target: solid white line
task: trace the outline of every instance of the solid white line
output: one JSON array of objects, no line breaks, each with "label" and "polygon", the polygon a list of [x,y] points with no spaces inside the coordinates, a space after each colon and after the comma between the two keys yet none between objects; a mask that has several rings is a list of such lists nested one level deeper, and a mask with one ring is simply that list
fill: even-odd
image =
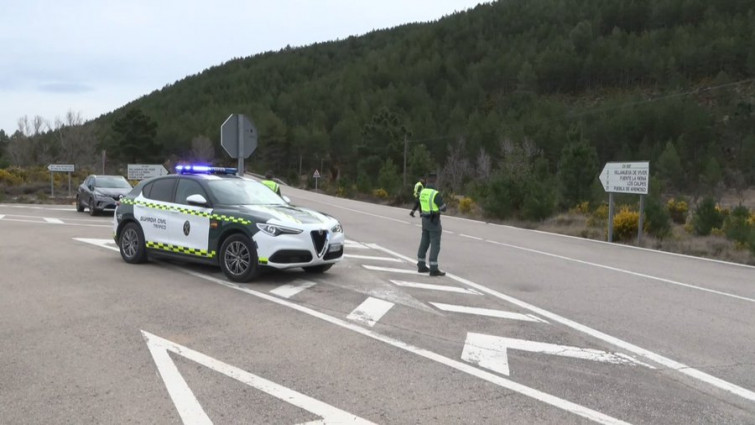
[{"label": "solid white line", "polygon": [[299,280],[291,284],[286,284],[278,287],[270,291],[271,293],[284,298],[289,298],[317,284],[315,283],[317,282]]},{"label": "solid white line", "polygon": [[345,247],[349,248],[360,249],[369,249],[368,247],[358,242],[346,239],[344,243]]},{"label": "solid white line", "polygon": [[185,425],[211,425],[212,422],[204,411],[193,393],[173,362],[164,346],[162,346],[155,336],[146,332],[141,331],[149,350],[171,398],[182,420]]},{"label": "solid white line", "polygon": [[[459,282],[508,302],[529,310],[539,315],[596,338],[656,362],[671,369],[749,400],[755,401],[755,392],[715,377],[698,370],[625,341],[535,306],[450,273],[445,275]],[[385,252],[408,261],[413,261],[409,258],[373,243],[369,245],[374,248]]]},{"label": "solid white line", "polygon": [[[47,224],[46,222],[37,220],[16,219],[12,218],[4,218],[4,221],[22,222],[27,223],[43,224]],[[92,227],[99,227],[112,228],[112,225],[100,225],[82,224],[66,223],[62,223],[69,226]]]},{"label": "solid white line", "polygon": [[442,291],[449,292],[468,294],[473,295],[482,295],[482,294],[472,289],[462,288],[462,287],[428,284],[396,280],[389,280],[393,283],[398,286],[414,288],[421,289]]},{"label": "solid white line", "polygon": [[484,239],[482,238],[473,236],[464,234],[460,234],[461,237],[469,238],[475,240],[481,241]]},{"label": "solid white line", "polygon": [[170,351],[249,386],[323,418],[321,421],[307,422],[311,423],[374,424],[370,422],[318,400],[239,368],[220,361],[204,354],[141,330],[142,334],[145,339],[177,409],[178,409],[184,424],[211,424],[211,422],[178,370],[168,353]]},{"label": "solid white line", "polygon": [[530,315],[519,313],[498,310],[470,307],[430,302],[430,304],[441,310],[451,312],[483,316],[516,320],[535,322],[542,322],[542,321]]},{"label": "solid white line", "polygon": [[0,215],[0,220],[2,220],[5,216],[6,215]]},{"label": "solid white line", "polygon": [[633,271],[573,258],[551,253],[490,240],[486,240],[486,242],[510,248],[534,253],[586,265],[627,274],[648,279],[660,281],[666,283],[698,290],[741,300],[755,303],[755,299],[711,289],[659,277]]},{"label": "solid white line", "polygon": [[388,257],[368,256],[349,254],[343,254],[343,257],[354,258],[358,259],[373,260],[385,261],[394,262],[403,262],[402,260],[392,257]]},{"label": "solid white line", "polygon": [[372,327],[396,304],[377,298],[369,297],[347,316],[347,319],[367,324],[368,326]]},{"label": "solid white line", "polygon": [[65,223],[61,220],[56,218],[50,218],[44,217],[46,218],[42,218],[48,223],[55,224],[63,224]]},{"label": "solid white line", "polygon": [[365,268],[369,270],[378,271],[383,271],[395,273],[414,274],[421,274],[416,271],[418,270],[407,269],[387,268],[385,267],[375,266],[363,264],[362,266]]},{"label": "solid white line", "polygon": [[72,238],[75,240],[104,248],[118,252],[121,250],[115,245],[114,239],[101,239],[79,238]]},{"label": "solid white line", "polygon": [[423,349],[352,323],[325,314],[301,305],[238,285],[230,282],[182,268],[175,267],[180,271],[196,277],[281,305],[341,327],[408,352],[468,374],[475,377],[577,415],[602,424],[627,424],[627,423],[599,412],[513,381],[480,369],[463,362],[449,358],[428,350]]}]

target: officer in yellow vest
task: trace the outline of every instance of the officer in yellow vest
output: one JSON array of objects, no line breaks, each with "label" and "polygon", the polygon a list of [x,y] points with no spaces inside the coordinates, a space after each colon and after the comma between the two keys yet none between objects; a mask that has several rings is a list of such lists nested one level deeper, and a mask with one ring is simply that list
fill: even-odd
[{"label": "officer in yellow vest", "polygon": [[[421,239],[418,251],[418,272],[422,273],[429,272],[429,276],[444,276],[446,273],[440,270],[438,264],[438,255],[440,250],[440,246],[442,230],[440,219],[440,213],[446,211],[446,205],[443,201],[442,197],[435,187],[436,175],[431,173],[426,180],[426,185],[419,194],[420,214],[422,218],[422,230]],[[428,249],[430,250],[429,261],[425,261]]]},{"label": "officer in yellow vest", "polygon": [[273,173],[269,170],[265,175],[265,180],[262,180],[261,183],[268,187],[278,195],[281,196],[280,185],[273,180]]},{"label": "officer in yellow vest", "polygon": [[426,178],[422,176],[414,186],[413,194],[414,198],[414,205],[410,213],[410,216],[414,217],[416,211],[419,207],[419,193],[423,190],[426,183]]}]

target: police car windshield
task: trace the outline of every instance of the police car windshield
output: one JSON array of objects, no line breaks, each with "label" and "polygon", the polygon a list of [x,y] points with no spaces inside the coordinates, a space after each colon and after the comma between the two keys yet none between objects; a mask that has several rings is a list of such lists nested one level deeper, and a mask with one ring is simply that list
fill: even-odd
[{"label": "police car windshield", "polygon": [[220,204],[235,205],[286,205],[285,201],[275,193],[267,187],[255,181],[243,179],[222,179],[220,180],[208,181],[208,186]]}]

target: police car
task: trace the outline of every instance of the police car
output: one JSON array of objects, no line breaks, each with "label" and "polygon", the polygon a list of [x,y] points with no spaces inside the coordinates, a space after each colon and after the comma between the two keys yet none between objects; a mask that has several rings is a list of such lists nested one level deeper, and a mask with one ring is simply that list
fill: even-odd
[{"label": "police car", "polygon": [[321,273],[326,271],[342,258],[345,238],[341,224],[331,216],[308,209],[293,206],[258,181],[234,175],[237,169],[195,165],[177,166],[175,174],[153,178],[141,182],[121,200],[115,211],[113,220],[114,238],[126,263],[142,263],[150,257],[164,256],[197,262],[219,265],[229,280],[236,282],[252,281],[262,267],[285,269],[300,267],[309,272]]}]

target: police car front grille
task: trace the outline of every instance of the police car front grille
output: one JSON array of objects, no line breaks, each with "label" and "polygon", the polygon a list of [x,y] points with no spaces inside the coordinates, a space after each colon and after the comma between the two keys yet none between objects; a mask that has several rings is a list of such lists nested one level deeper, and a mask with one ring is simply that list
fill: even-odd
[{"label": "police car front grille", "polygon": [[309,251],[299,250],[281,250],[274,253],[274,255],[269,258],[270,262],[282,264],[301,263],[306,263],[312,261],[312,255]]},{"label": "police car front grille", "polygon": [[326,255],[322,258],[325,260],[329,260],[338,258],[342,257],[343,253],[343,249],[342,246],[339,250],[335,251],[331,251],[325,254]]},{"label": "police car front grille", "polygon": [[328,234],[327,230],[318,230],[314,231],[311,231],[311,236],[314,246],[315,250],[318,254],[318,257],[322,255],[325,244],[328,238]]}]

